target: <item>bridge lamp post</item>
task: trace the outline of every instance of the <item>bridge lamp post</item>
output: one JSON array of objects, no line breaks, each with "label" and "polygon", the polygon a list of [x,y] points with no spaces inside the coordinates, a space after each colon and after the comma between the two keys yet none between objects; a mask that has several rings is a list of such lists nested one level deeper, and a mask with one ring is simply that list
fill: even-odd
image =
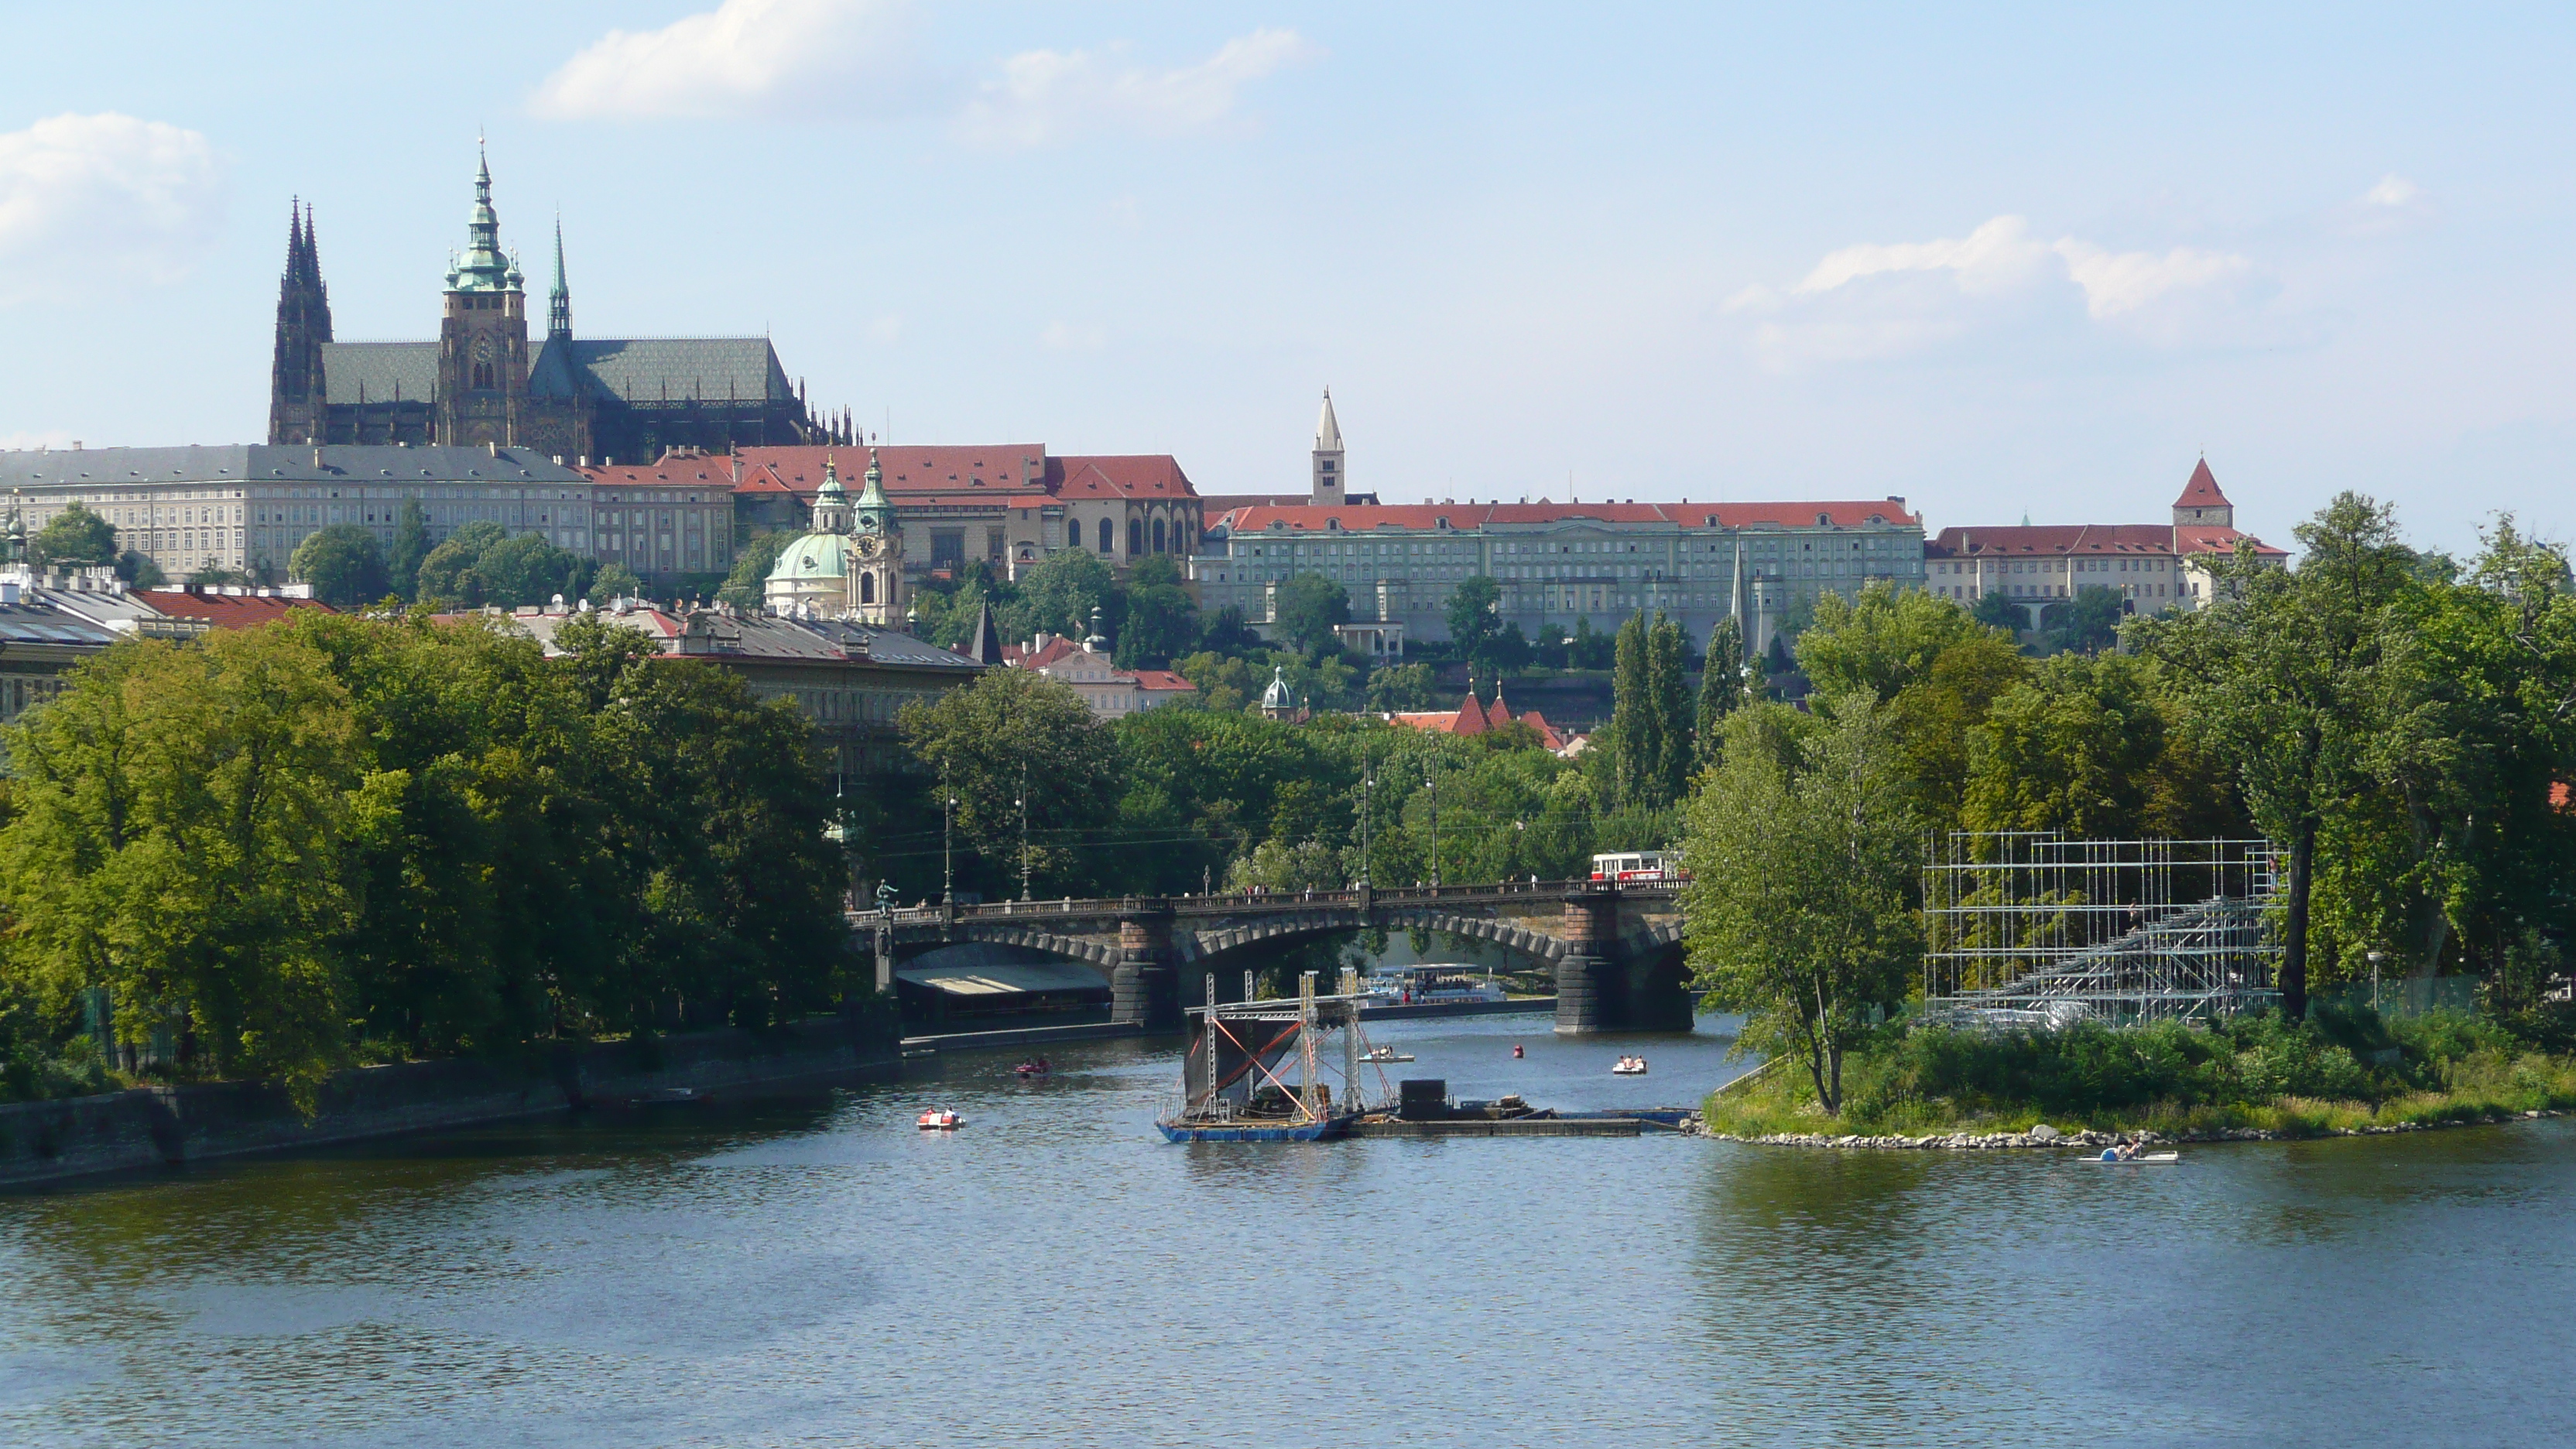
[{"label": "bridge lamp post", "polygon": [[2365,954],[2372,969],[2372,1008],[2375,1013],[2380,1010],[2380,970],[2385,954],[2382,950],[2372,949]]},{"label": "bridge lamp post", "polygon": [[949,786],[947,769],[943,764],[942,777],[943,817],[943,905],[953,904],[953,808],[958,803]]},{"label": "bridge lamp post", "polygon": [[1359,865],[1357,884],[1365,889],[1370,883],[1370,859],[1372,844],[1374,773],[1364,776],[1360,824],[1362,839],[1362,854]]},{"label": "bridge lamp post", "polygon": [[1020,813],[1020,832],[1022,836],[1022,863],[1023,889],[1021,900],[1026,902],[1031,900],[1030,850],[1028,829],[1027,764],[1024,758],[1023,764],[1020,797],[1015,801]]}]

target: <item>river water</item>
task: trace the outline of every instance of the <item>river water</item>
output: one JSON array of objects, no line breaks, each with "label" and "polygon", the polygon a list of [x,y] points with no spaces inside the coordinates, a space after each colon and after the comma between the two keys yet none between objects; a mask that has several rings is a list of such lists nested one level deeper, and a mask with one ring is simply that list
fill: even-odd
[{"label": "river water", "polygon": [[[1846,1154],[1746,1147],[1675,1137],[1177,1147],[1149,1125],[1176,1072],[1169,1046],[1127,1042],[1061,1049],[1054,1081],[1020,1084],[1003,1055],[948,1056],[897,1085],[784,1104],[549,1122],[0,1197],[0,1443],[12,1445],[1113,1445],[2535,1445],[2576,1443],[2576,1401],[2563,1382],[2576,1335],[2576,1118],[2366,1140],[2193,1148],[2177,1168],[2101,1168],[2054,1155]],[[1385,1025],[1374,1030],[1468,1097],[1517,1090],[1545,1106],[1681,1105],[1735,1072],[1717,1035],[1569,1044],[1534,1017]],[[935,1101],[970,1119],[953,1137],[917,1133],[913,1115]],[[1605,1069],[1621,1048],[1646,1051],[1652,1075],[1614,1080]]]}]

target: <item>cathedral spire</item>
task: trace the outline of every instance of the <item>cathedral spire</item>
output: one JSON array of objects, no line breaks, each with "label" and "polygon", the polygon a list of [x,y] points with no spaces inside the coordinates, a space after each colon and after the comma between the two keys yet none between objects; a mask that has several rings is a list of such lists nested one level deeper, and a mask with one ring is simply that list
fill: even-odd
[{"label": "cathedral spire", "polygon": [[554,279],[549,295],[548,334],[549,341],[569,341],[571,337],[571,315],[560,218],[558,215],[555,226]]},{"label": "cathedral spire", "polygon": [[469,241],[466,253],[448,273],[449,292],[493,292],[518,290],[517,270],[499,245],[497,214],[492,204],[492,186],[488,160],[478,137],[478,167],[475,185],[475,200],[469,215]]},{"label": "cathedral spire", "polygon": [[321,277],[311,208],[296,199],[290,203],[290,232],[277,309],[272,371],[272,401],[269,442],[298,443],[321,440],[325,429],[324,347],[333,340],[326,288]]}]

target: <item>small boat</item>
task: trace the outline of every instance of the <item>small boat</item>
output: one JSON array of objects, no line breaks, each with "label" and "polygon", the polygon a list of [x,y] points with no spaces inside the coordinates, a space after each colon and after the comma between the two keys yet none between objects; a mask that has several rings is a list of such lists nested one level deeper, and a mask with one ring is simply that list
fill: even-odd
[{"label": "small boat", "polygon": [[1613,1075],[1647,1075],[1648,1069],[1646,1061],[1642,1058],[1623,1058],[1610,1069]]},{"label": "small boat", "polygon": [[2178,1153],[2173,1151],[2146,1153],[2124,1158],[2117,1155],[2115,1149],[2104,1149],[2100,1154],[2087,1156],[2078,1160],[2085,1162],[2118,1165],[2145,1165],[2172,1164],[2178,1162]]},{"label": "small boat", "polygon": [[1037,1062],[1024,1062],[1014,1067],[1014,1074],[1023,1079],[1043,1077],[1051,1074],[1051,1064],[1043,1061]]},{"label": "small boat", "polygon": [[712,1100],[709,1095],[687,1087],[666,1087],[639,1094],[630,1099],[630,1105],[637,1108],[700,1105]]},{"label": "small boat", "polygon": [[926,1131],[952,1131],[963,1125],[964,1121],[961,1115],[951,1109],[931,1108],[923,1111],[917,1120],[917,1128]]},{"label": "small boat", "polygon": [[1416,1060],[1415,1054],[1399,1052],[1390,1046],[1377,1046],[1362,1055],[1359,1059],[1364,1063],[1410,1063]]}]

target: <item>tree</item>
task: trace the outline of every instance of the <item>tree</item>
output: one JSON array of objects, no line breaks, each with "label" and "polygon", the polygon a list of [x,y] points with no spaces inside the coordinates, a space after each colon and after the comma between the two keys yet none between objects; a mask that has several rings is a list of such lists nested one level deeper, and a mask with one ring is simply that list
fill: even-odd
[{"label": "tree", "polygon": [[1372,672],[1367,679],[1367,703],[1370,710],[1382,712],[1424,711],[1434,708],[1437,702],[1435,674],[1428,664],[1385,665]]},{"label": "tree", "polygon": [[[743,542],[717,598],[746,613],[759,613],[766,608],[765,582],[785,547],[800,534],[790,529],[758,530]],[[620,563],[606,566],[620,571],[625,581],[636,577]],[[604,597],[622,597],[633,591],[609,594],[604,584],[599,584]],[[603,569],[601,579],[607,578],[607,569]]]},{"label": "tree", "polygon": [[473,520],[459,527],[425,556],[417,574],[416,599],[454,606],[478,607],[485,602],[482,581],[473,569],[483,552],[509,535],[500,524],[487,520]]},{"label": "tree", "polygon": [[1662,758],[1662,718],[1653,703],[1645,619],[1641,612],[1630,617],[1617,632],[1613,689],[1613,712],[1608,731],[1611,748],[1611,780],[1615,801],[1622,806],[1661,804],[1657,782]]},{"label": "tree", "polygon": [[1131,572],[1114,661],[1122,669],[1166,669],[1172,659],[1195,651],[1199,633],[1196,605],[1180,582],[1177,568],[1168,557],[1157,555],[1141,560]]},{"label": "tree", "polygon": [[1684,856],[1693,878],[1685,890],[1688,956],[1712,1004],[1746,1013],[1739,1048],[1795,1059],[1806,1069],[1824,1112],[1837,1114],[1843,1101],[1842,1059],[1869,1028],[1869,1008],[1898,1000],[1922,944],[1913,904],[1919,825],[1908,809],[1895,742],[1884,708],[1862,694],[1836,701],[1831,718],[1802,740],[1802,730],[1768,718],[1784,708],[1765,704],[1729,716],[1722,766],[1691,807]]},{"label": "tree", "polygon": [[405,496],[399,516],[388,562],[389,575],[394,591],[407,601],[417,600],[419,568],[430,550],[424,511],[417,495]]},{"label": "tree", "polygon": [[1446,604],[1444,616],[1449,638],[1460,657],[1474,663],[1485,662],[1501,632],[1499,584],[1493,578],[1480,574],[1459,581]]},{"label": "tree", "polygon": [[1882,704],[1931,672],[1935,660],[1953,644],[1992,633],[1956,604],[1921,590],[1892,591],[1884,583],[1871,583],[1852,601],[1830,593],[1817,600],[1813,622],[1796,638],[1796,660],[1821,696],[1832,701],[1863,691]]},{"label": "tree", "polygon": [[590,584],[590,596],[604,603],[615,599],[641,597],[642,581],[624,563],[612,561],[599,567]]},{"label": "tree", "polygon": [[1022,816],[1016,803],[1027,790],[1031,870],[1049,894],[1081,894],[1120,867],[1110,833],[1118,792],[1119,754],[1115,740],[1071,687],[1025,670],[989,670],[970,686],[949,690],[932,703],[907,705],[898,719],[907,747],[958,801],[953,822],[966,879],[1015,894],[1020,877]]},{"label": "tree", "polygon": [[1703,680],[1694,722],[1697,767],[1711,769],[1719,762],[1722,721],[1746,701],[1746,661],[1741,621],[1731,614],[1713,625],[1704,662]]},{"label": "tree", "polygon": [[2125,615],[2123,601],[2116,590],[2101,585],[2089,585],[2079,589],[2074,598],[2043,610],[2048,623],[2047,642],[2052,651],[2100,652],[2116,645],[2119,627]]},{"label": "tree", "polygon": [[1276,592],[1276,624],[1280,641],[1309,654],[1320,654],[1339,647],[1335,627],[1351,619],[1347,591],[1339,584],[1318,573],[1304,571],[1281,583]]},{"label": "tree", "polygon": [[1123,602],[1111,567],[1089,551],[1075,548],[1060,550],[1019,575],[1020,602],[998,610],[997,625],[1004,639],[1029,639],[1040,631],[1081,640],[1090,634],[1095,614],[1113,639],[1122,623]]},{"label": "tree", "polygon": [[151,557],[136,551],[128,550],[117,557],[115,568],[118,576],[136,589],[148,589],[160,587],[167,582],[165,574]]},{"label": "tree", "polygon": [[1983,724],[1973,727],[1961,824],[1976,831],[2053,831],[2080,838],[2123,838],[2144,834],[2159,763],[2164,755],[2169,727],[2145,662],[2125,656],[2061,654],[2040,665],[2027,680],[1995,698]]},{"label": "tree", "polygon": [[524,604],[545,605],[559,596],[568,602],[584,596],[594,565],[589,558],[555,546],[540,534],[526,533],[503,539],[483,551],[473,564],[473,571],[482,579],[486,602],[506,608]]},{"label": "tree", "polygon": [[39,563],[65,568],[109,566],[117,560],[116,530],[100,515],[78,502],[71,502],[31,539],[31,550]]},{"label": "tree", "polygon": [[1200,650],[1219,655],[1241,656],[1266,650],[1266,644],[1247,621],[1240,608],[1228,605],[1202,621],[1198,643]]},{"label": "tree", "polygon": [[1685,673],[1686,640],[1680,625],[1659,612],[1647,633],[1647,682],[1656,730],[1656,749],[1649,803],[1662,807],[1687,796],[1692,763],[1694,716]]},{"label": "tree", "polygon": [[359,525],[337,524],[321,528],[298,544],[289,563],[292,576],[313,586],[315,597],[333,606],[350,607],[376,602],[391,592],[383,554],[372,530]]},{"label": "tree", "polygon": [[2359,494],[2345,492],[2295,532],[2307,553],[2296,571],[2265,566],[2248,548],[2221,567],[2209,606],[2195,613],[2140,623],[2142,644],[2172,666],[2189,702],[2191,719],[2220,756],[2233,764],[2255,821],[2288,852],[2279,989],[2289,1018],[2303,1019],[2307,1007],[2310,917],[2319,837],[2368,783],[2370,747],[2390,719],[2392,617],[2416,586],[2415,557],[2397,538],[2391,509]]},{"label": "tree", "polygon": [[1973,618],[1982,625],[2015,634],[2026,630],[2029,625],[2027,614],[2015,601],[2001,591],[1990,591],[1977,600],[1972,611]]}]

